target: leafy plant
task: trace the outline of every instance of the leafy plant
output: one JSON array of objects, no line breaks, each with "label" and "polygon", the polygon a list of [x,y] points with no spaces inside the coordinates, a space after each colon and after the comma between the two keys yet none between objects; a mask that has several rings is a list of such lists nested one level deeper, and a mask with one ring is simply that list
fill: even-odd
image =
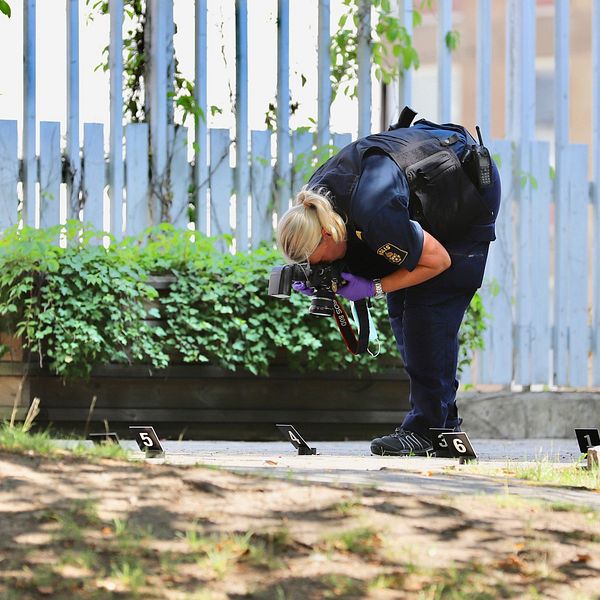
[{"label": "leafy plant", "polygon": [[[346,349],[333,320],[308,316],[308,299],[298,293],[286,300],[270,298],[265,292],[271,267],[282,262],[278,252],[266,245],[248,253],[217,252],[214,239],[188,230],[179,230],[165,223],[139,236],[112,243],[108,249],[98,243],[104,235],[70,221],[66,228],[66,248],[54,245],[60,230],[8,229],[0,239],[0,316],[7,331],[19,337],[34,359],[62,377],[87,377],[95,365],[114,363],[146,363],[155,368],[165,368],[170,362],[209,363],[229,370],[244,369],[264,376],[274,364],[284,364],[298,370],[336,370],[350,368],[357,372],[375,372],[399,366],[384,301],[373,302],[372,313],[379,334],[382,356],[376,360],[366,354],[355,358]],[[461,364],[468,362],[468,350],[481,346],[484,313],[480,299],[469,312],[462,338],[466,346]],[[161,295],[147,282],[151,275],[169,275],[172,282],[168,291]]]},{"label": "leafy plant", "polygon": [[0,0],[0,12],[10,18],[11,16],[11,8],[10,6],[6,0]]}]

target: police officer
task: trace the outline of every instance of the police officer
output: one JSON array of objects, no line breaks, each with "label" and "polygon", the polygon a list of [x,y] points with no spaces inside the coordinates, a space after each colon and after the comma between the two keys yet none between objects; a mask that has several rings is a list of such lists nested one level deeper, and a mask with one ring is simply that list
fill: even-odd
[{"label": "police officer", "polygon": [[[278,245],[289,262],[326,263],[342,259],[347,268],[343,275],[347,283],[336,292],[350,301],[387,296],[388,313],[396,342],[410,380],[410,410],[402,423],[393,433],[371,441],[371,452],[380,455],[423,455],[432,450],[430,427],[444,427],[460,430],[460,421],[456,405],[459,327],[472,298],[482,282],[489,244],[495,239],[494,226],[500,202],[500,179],[492,160],[482,186],[470,155],[478,146],[461,126],[441,126],[422,120],[409,127],[412,117],[390,132],[369,136],[352,143],[320,167],[296,197],[293,207],[283,215],[278,226]],[[306,295],[314,291],[297,281],[293,287]]]}]

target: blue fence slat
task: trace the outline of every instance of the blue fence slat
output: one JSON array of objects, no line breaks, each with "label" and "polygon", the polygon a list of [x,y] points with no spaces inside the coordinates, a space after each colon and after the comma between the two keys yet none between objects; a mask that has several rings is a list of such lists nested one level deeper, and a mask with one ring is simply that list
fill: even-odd
[{"label": "blue fence slat", "polygon": [[438,121],[442,123],[450,122],[451,118],[451,69],[452,65],[450,48],[447,43],[447,36],[452,29],[452,0],[438,0],[438,85],[437,89],[438,107]]},{"label": "blue fence slat", "polygon": [[513,151],[511,143],[506,140],[495,140],[489,145],[498,167],[502,184],[501,204],[496,224],[496,239],[490,247],[484,282],[481,292],[484,307],[490,318],[484,337],[485,350],[480,354],[478,382],[497,384],[508,386],[513,380],[513,317],[514,289],[512,260],[513,256],[512,208],[514,192],[512,181],[512,169]]},{"label": "blue fence slat", "polygon": [[0,230],[17,224],[18,220],[18,209],[19,201],[17,191],[17,186],[19,179],[19,164],[17,152],[18,140],[17,121],[9,120],[0,120]]},{"label": "blue fence slat", "polygon": [[600,387],[600,258],[600,207],[600,0],[593,0],[592,9],[592,59],[593,63],[592,74],[592,122],[593,132],[592,141],[594,210],[593,263],[594,268],[593,287],[594,308],[593,313],[593,336],[594,342],[593,353],[592,386]]},{"label": "blue fence slat", "polygon": [[312,168],[311,163],[313,140],[313,134],[306,131],[294,131],[292,137],[292,196],[295,196],[304,184],[304,180],[308,178],[314,169]]},{"label": "blue fence slat", "polygon": [[39,224],[40,228],[47,228],[60,224],[60,187],[62,179],[62,166],[60,142],[60,122],[40,122],[40,149],[39,162],[40,196],[40,219]]},{"label": "blue fence slat", "polygon": [[149,160],[148,123],[130,123],[125,128],[125,139],[126,159],[125,163],[126,189],[126,235],[136,235],[144,231],[152,222],[150,213],[149,170]]},{"label": "blue fence slat", "polygon": [[205,234],[208,229],[207,199],[208,189],[208,141],[207,118],[207,58],[208,54],[207,31],[207,0],[195,0],[195,72],[194,95],[198,107],[202,112],[202,116],[196,115],[195,120],[194,192],[196,208],[196,229]]},{"label": "blue fence slat", "polygon": [[[231,219],[231,198],[233,190],[233,174],[230,164],[229,156],[230,146],[230,131],[225,129],[211,129],[209,133],[210,139],[210,235],[232,234]],[[224,251],[227,247],[226,242],[220,241],[216,247]]]},{"label": "blue fence slat", "polygon": [[318,105],[317,132],[317,145],[321,147],[326,145],[329,140],[329,127],[330,107],[332,91],[330,81],[330,65],[331,61],[330,52],[330,0],[319,0],[318,7]]},{"label": "blue fence slat", "polygon": [[586,385],[589,342],[587,323],[587,222],[589,200],[587,178],[587,147],[578,145],[565,146],[558,157],[557,170],[561,172],[558,181],[559,186],[556,196],[555,216],[556,224],[555,259],[554,375],[556,385]]},{"label": "blue fence slat", "polygon": [[477,5],[477,49],[476,54],[477,88],[476,100],[477,104],[477,120],[485,140],[491,139],[491,83],[492,69],[489,68],[492,63],[492,33],[491,0],[478,0]]},{"label": "blue fence slat", "polygon": [[190,169],[187,161],[188,139],[188,129],[185,127],[174,127],[169,128],[169,137],[171,141],[170,157],[171,163],[170,170],[171,174],[170,183],[172,198],[169,212],[170,222],[176,227],[184,229],[187,228],[189,221],[189,198],[188,194],[190,183]]},{"label": "blue fence slat", "polygon": [[23,142],[22,146],[23,158],[23,199],[22,218],[25,224],[34,227],[36,220],[35,210],[36,152],[36,0],[24,0],[23,5],[23,46],[24,59],[23,68],[23,131],[22,136]]},{"label": "blue fence slat", "polygon": [[83,221],[90,224],[97,230],[104,230],[104,208],[105,170],[104,143],[104,129],[103,124],[91,123],[85,123],[84,128],[83,154],[84,166],[82,177],[83,207]]},{"label": "blue fence slat", "polygon": [[277,160],[278,202],[277,209],[280,215],[286,212],[289,206],[291,193],[290,188],[290,164],[289,160],[290,148],[289,119],[290,89],[289,80],[289,0],[278,0],[277,27]]},{"label": "blue fence slat", "polygon": [[252,247],[256,248],[260,243],[266,241],[270,242],[273,238],[272,202],[273,194],[273,169],[271,157],[271,143],[272,135],[270,131],[251,131],[252,162],[251,167],[251,190],[252,194],[251,215],[251,235]]},{"label": "blue fence slat", "polygon": [[547,384],[551,382],[550,355],[549,350],[551,346],[550,307],[551,290],[550,285],[550,257],[551,251],[550,228],[551,199],[552,189],[550,175],[550,145],[546,142],[531,142],[530,147],[531,191],[530,219],[531,218],[530,234],[532,242],[529,258],[529,272],[532,308],[529,312],[531,317],[531,336],[530,355],[531,382],[537,384]]},{"label": "blue fence slat", "polygon": [[371,35],[371,2],[368,0],[359,0],[358,19],[358,46],[357,51],[358,73],[357,91],[359,116],[358,117],[358,137],[365,137],[371,133],[371,47],[370,43]]},{"label": "blue fence slat", "polygon": [[77,219],[79,215],[81,178],[80,141],[79,137],[80,119],[80,84],[79,69],[80,65],[79,56],[79,0],[68,0],[67,9],[67,106],[66,159],[68,166],[67,189],[67,219]]}]

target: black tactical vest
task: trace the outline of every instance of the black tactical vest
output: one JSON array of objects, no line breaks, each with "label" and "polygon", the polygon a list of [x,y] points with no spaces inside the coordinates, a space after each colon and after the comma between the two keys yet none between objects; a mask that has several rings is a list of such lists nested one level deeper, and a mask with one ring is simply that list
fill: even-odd
[{"label": "black tactical vest", "polygon": [[412,219],[418,221],[426,231],[443,243],[461,238],[472,225],[493,222],[494,217],[482,201],[481,195],[469,173],[470,147],[476,143],[464,127],[450,124],[438,125],[421,119],[411,127],[400,125],[395,129],[361,138],[345,147],[321,166],[308,181],[308,188],[327,192],[338,212],[352,221],[352,204],[353,194],[362,171],[362,161],[368,151],[379,151],[388,155],[405,174],[410,188],[409,210]]}]

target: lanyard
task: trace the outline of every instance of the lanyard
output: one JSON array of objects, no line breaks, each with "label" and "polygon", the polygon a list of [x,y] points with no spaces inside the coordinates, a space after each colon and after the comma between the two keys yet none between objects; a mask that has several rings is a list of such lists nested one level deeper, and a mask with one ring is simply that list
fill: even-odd
[{"label": "lanyard", "polygon": [[[355,318],[358,323],[358,339],[350,325],[350,321],[344,309],[335,297],[333,298],[334,317],[348,350],[354,355],[362,354],[368,351],[371,329],[375,334],[373,339],[377,339],[375,328],[370,316],[367,300],[365,299],[353,303]],[[374,357],[378,354],[373,354],[369,351]]]}]

